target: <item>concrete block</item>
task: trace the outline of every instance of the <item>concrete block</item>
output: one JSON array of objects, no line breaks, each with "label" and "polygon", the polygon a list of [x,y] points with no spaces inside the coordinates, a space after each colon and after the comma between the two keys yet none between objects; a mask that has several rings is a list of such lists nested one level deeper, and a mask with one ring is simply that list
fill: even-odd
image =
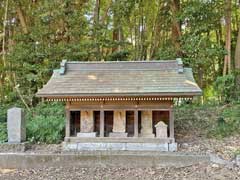
[{"label": "concrete block", "polygon": [[96,137],[97,135],[97,133],[95,132],[83,133],[85,132],[79,132],[81,133],[77,133],[77,137]]},{"label": "concrete block", "polygon": [[166,143],[156,144],[158,143],[127,143],[126,146],[126,150],[135,151],[168,151],[168,144]]},{"label": "concrete block", "polygon": [[171,152],[177,151],[177,143],[169,143],[168,146],[168,150]]},{"label": "concrete block", "polygon": [[99,151],[97,150],[104,151],[109,151],[113,150],[118,151],[126,151],[124,150],[131,151],[152,151],[165,152],[169,150],[169,146],[168,143],[104,143],[98,142],[90,143],[83,143],[79,142],[77,143],[67,143],[63,144],[63,149],[67,151],[68,150],[87,151]]},{"label": "concrete block", "polygon": [[236,158],[236,163],[240,168],[240,155],[237,155]]},{"label": "concrete block", "polygon": [[11,143],[20,143],[26,140],[26,128],[25,124],[24,113],[22,109],[20,108],[16,108],[16,107],[8,110],[7,115],[7,120],[8,138],[8,142]]},{"label": "concrete block", "polygon": [[73,151],[77,150],[77,143],[69,143],[63,142],[62,145],[64,151]]},{"label": "concrete block", "polygon": [[77,143],[77,150],[82,151],[95,151],[102,150],[106,151],[111,150],[126,150],[125,144],[123,143]]}]

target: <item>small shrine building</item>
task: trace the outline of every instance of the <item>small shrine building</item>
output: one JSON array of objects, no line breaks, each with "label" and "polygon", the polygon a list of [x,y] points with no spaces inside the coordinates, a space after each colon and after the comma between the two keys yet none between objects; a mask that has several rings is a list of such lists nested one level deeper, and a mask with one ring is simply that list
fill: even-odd
[{"label": "small shrine building", "polygon": [[191,99],[202,94],[201,90],[195,82],[191,68],[184,68],[180,58],[175,60],[143,61],[92,62],[82,62],[62,61],[60,69],[54,70],[53,74],[47,84],[37,92],[37,96],[49,101],[62,101],[66,103],[66,125],[64,145],[66,150],[148,150],[171,151],[177,151],[177,146],[174,136],[174,101],[181,99]]}]

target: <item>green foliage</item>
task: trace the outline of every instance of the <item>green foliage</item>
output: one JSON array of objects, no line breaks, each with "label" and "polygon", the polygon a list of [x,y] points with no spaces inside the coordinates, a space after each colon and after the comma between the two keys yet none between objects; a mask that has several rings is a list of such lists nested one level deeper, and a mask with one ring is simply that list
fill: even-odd
[{"label": "green foliage", "polygon": [[188,104],[184,104],[175,108],[175,126],[176,132],[184,134],[186,134],[189,132],[197,134],[195,135],[203,136],[207,136],[208,132],[214,125],[214,119],[216,119],[217,118],[219,113],[218,106],[210,104],[200,105]]},{"label": "green foliage", "polygon": [[5,106],[1,105],[0,106],[0,124],[2,122],[6,122],[7,116],[7,110]]},{"label": "green foliage", "polygon": [[217,122],[213,128],[209,131],[209,135],[210,137],[214,137],[221,138],[237,134],[240,132],[240,104],[235,104],[237,105],[231,105],[224,108],[224,109],[217,120]]},{"label": "green foliage", "polygon": [[54,143],[58,143],[63,139],[64,135],[64,128],[65,124],[64,121],[64,108],[63,104],[55,103],[39,103],[36,107],[31,110],[32,111],[27,114],[27,137],[28,141],[33,142]]},{"label": "green foliage", "polygon": [[114,52],[107,57],[107,60],[110,61],[124,61],[128,60],[129,54],[131,54],[127,51],[118,51]]},{"label": "green foliage", "polygon": [[235,96],[235,88],[236,90],[235,82],[235,78],[232,74],[229,75],[218,77],[214,84],[215,88],[217,94],[223,102],[229,102],[233,100]]},{"label": "green foliage", "polygon": [[0,143],[6,142],[7,140],[7,126],[5,122],[0,122]]}]

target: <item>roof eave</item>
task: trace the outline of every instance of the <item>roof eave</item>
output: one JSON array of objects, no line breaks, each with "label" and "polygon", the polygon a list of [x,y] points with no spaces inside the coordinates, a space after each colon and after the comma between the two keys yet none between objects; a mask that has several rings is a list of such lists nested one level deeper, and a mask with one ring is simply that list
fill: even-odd
[{"label": "roof eave", "polygon": [[77,97],[81,98],[88,97],[130,97],[145,96],[152,97],[150,96],[168,97],[183,97],[196,96],[200,96],[202,95],[202,91],[198,91],[194,92],[175,92],[157,93],[93,93],[80,94],[76,93],[62,93],[50,94],[38,93],[37,92],[36,97],[51,98],[58,98]]}]

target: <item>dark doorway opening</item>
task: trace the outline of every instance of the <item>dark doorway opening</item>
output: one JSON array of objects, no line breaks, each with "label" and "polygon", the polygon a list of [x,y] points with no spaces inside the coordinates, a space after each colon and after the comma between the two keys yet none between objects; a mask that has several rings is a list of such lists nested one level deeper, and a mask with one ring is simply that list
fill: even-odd
[{"label": "dark doorway opening", "polygon": [[94,118],[94,132],[97,132],[97,136],[101,135],[100,134],[100,111],[94,111],[94,116],[93,114]]},{"label": "dark doorway opening", "polygon": [[129,137],[135,136],[134,135],[134,111],[126,111],[126,132],[127,132]]},{"label": "dark doorway opening", "polygon": [[140,135],[142,126],[141,123],[141,113],[142,115],[141,111],[138,111],[138,132]]},{"label": "dark doorway opening", "polygon": [[104,136],[107,137],[108,137],[110,132],[112,132],[113,128],[113,111],[105,111],[104,114]]},{"label": "dark doorway opening", "polygon": [[80,133],[80,111],[70,111],[70,136],[76,136],[79,131]]},{"label": "dark doorway opening", "polygon": [[153,111],[152,114],[153,112],[152,116],[152,120],[153,132],[156,136],[156,130],[155,126],[159,121],[163,121],[164,123],[168,125],[168,138],[169,136],[169,111]]}]

